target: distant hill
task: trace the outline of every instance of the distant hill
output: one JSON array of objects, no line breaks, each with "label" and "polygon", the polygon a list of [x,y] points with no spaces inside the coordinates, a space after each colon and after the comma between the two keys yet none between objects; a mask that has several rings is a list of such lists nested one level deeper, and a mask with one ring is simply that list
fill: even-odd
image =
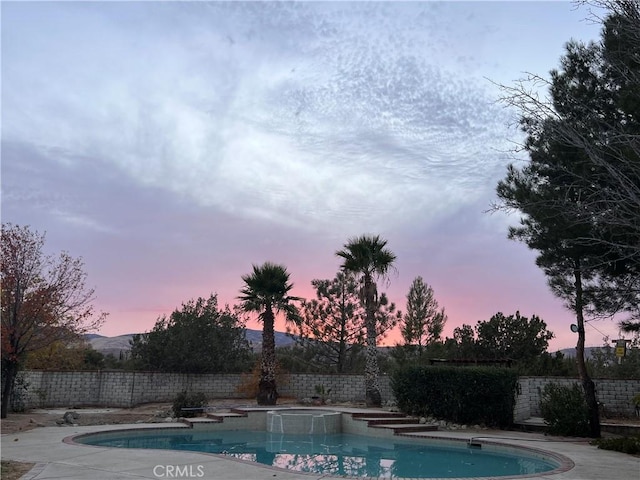
[{"label": "distant hill", "polygon": [[105,338],[101,335],[97,334],[85,334],[84,337],[87,340],[91,340],[97,338]]},{"label": "distant hill", "polygon": [[[565,357],[569,357],[572,358],[576,357],[576,351],[575,347],[573,348],[567,348],[559,350]],[[602,347],[585,347],[585,359],[589,359],[592,357],[592,353],[595,351],[599,351]]]},{"label": "distant hill", "polygon": [[105,355],[111,354],[118,358],[121,352],[128,352],[131,348],[130,342],[135,334],[130,334],[113,337],[108,337],[96,334],[88,334],[84,337],[91,345],[93,349]]},{"label": "distant hill", "polygon": [[[262,330],[246,329],[246,337],[255,352],[261,351],[262,347]],[[295,341],[291,336],[283,332],[275,331],[275,339],[276,347],[283,347],[292,345]]]},{"label": "distant hill", "polygon": [[[128,352],[131,348],[131,342],[135,334],[129,334],[112,337],[108,337],[97,334],[86,334],[84,337],[91,345],[96,350],[106,355],[113,354],[117,359],[121,352]],[[246,329],[246,337],[255,352],[260,352],[262,345],[262,330]],[[281,347],[288,346],[294,343],[294,339],[286,333],[275,331],[275,337],[276,347]]]}]

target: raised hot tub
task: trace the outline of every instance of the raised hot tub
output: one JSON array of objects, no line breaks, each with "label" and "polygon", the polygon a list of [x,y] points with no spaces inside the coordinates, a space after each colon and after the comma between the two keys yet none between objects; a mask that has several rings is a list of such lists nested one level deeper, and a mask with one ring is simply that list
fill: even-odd
[{"label": "raised hot tub", "polygon": [[302,434],[328,434],[341,433],[341,412],[313,409],[280,409],[268,411],[266,417],[267,425],[267,431],[273,433]]}]

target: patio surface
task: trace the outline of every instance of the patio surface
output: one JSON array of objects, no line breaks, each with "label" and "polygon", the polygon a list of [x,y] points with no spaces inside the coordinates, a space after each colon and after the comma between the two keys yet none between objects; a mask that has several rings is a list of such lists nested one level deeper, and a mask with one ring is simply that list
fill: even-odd
[{"label": "patio surface", "polygon": [[[162,450],[140,450],[82,446],[63,442],[65,438],[78,434],[131,428],[186,427],[181,423],[51,427],[44,427],[22,432],[3,434],[1,440],[1,456],[3,460],[36,463],[35,467],[21,479],[28,480],[104,480],[190,478],[200,478],[216,480],[245,480],[273,478],[288,480],[332,479],[341,478],[318,474],[303,474],[234,460],[211,454]],[[477,439],[544,450],[563,455],[572,460],[575,466],[567,471],[519,478],[546,480],[567,480],[640,479],[640,458],[616,452],[601,450],[588,444],[588,440],[550,437],[537,433],[498,431],[467,432],[457,431],[438,431],[425,434],[430,437],[448,438]],[[169,469],[180,465],[181,476],[171,475]]]}]

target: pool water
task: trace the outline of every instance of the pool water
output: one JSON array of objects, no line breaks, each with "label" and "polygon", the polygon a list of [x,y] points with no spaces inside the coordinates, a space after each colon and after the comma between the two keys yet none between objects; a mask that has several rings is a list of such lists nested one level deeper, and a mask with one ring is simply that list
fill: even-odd
[{"label": "pool water", "polygon": [[213,453],[262,464],[300,472],[358,477],[403,478],[452,478],[524,475],[546,472],[557,468],[557,464],[532,456],[528,457],[504,452],[486,451],[463,443],[458,447],[441,446],[395,439],[385,439],[345,434],[315,435],[297,435],[274,433],[262,431],[237,431],[195,432],[173,431],[153,432],[139,430],[135,432],[115,432],[94,434],[76,438],[75,442],[92,445],[126,448],[168,449]]}]

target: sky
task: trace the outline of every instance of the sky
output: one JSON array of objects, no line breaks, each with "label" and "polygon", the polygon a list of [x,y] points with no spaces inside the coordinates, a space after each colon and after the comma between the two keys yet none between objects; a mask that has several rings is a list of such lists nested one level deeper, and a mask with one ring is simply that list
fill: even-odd
[{"label": "sky", "polygon": [[[397,258],[394,272],[378,285],[403,312],[411,281],[421,275],[449,317],[443,334],[450,337],[455,327],[488,319],[497,312],[540,316],[555,335],[549,350],[576,346],[571,313],[553,295],[527,246],[507,239],[507,226],[519,223],[518,214],[488,213],[508,163],[522,164],[526,157],[512,152],[522,138],[514,126],[515,113],[500,103],[497,84],[510,85],[530,72],[545,76],[558,65],[567,40],[598,40],[601,26],[587,20],[588,11],[567,2],[1,2],[1,201],[2,222],[28,226],[46,236],[46,251],[55,254],[63,250],[83,259],[89,287],[95,288],[95,307],[109,316],[98,333],[109,336],[149,331],[161,315],[167,315],[188,300],[216,293],[220,304],[234,304],[252,265],[269,261],[286,265],[294,285],[291,294],[312,299],[311,279],[333,277],[341,265],[335,253],[351,238],[365,234],[381,235]],[[587,345],[602,345],[604,336],[618,337],[617,323],[609,319],[587,324]],[[389,333],[387,345],[399,340],[397,332]]]}]

